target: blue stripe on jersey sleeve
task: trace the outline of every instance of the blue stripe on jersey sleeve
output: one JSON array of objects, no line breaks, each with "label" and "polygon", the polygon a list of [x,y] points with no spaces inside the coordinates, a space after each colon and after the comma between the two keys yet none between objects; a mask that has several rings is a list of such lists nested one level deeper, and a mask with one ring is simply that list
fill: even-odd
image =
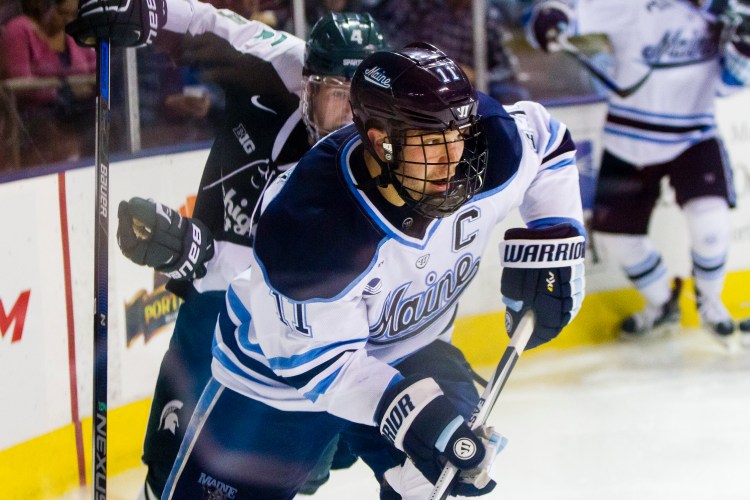
[{"label": "blue stripe on jersey sleeve", "polygon": [[549,123],[550,131],[551,136],[546,146],[544,151],[545,155],[549,153],[550,149],[557,140],[561,126],[560,122],[554,118],[551,118]]},{"label": "blue stripe on jersey sleeve", "polygon": [[352,350],[348,350],[338,354],[331,359],[302,374],[290,377],[284,377],[285,382],[297,389],[301,388],[308,384],[313,379],[331,366],[340,361],[341,358],[348,353],[354,352]]},{"label": "blue stripe on jersey sleeve", "polygon": [[400,372],[394,375],[391,380],[388,384],[385,390],[389,389],[396,384],[401,381],[405,378]]},{"label": "blue stripe on jersey sleeve", "polygon": [[658,113],[645,111],[635,108],[628,107],[620,105],[610,104],[609,106],[610,110],[618,110],[636,115],[658,118],[680,120],[692,120],[708,118],[706,119],[714,120],[714,114],[704,113],[683,115]]},{"label": "blue stripe on jersey sleeve", "polygon": [[[256,383],[269,387],[274,387],[274,386],[265,381],[253,376],[247,372],[256,372],[261,375],[267,376],[271,379],[283,383],[283,380],[271,372],[271,377],[266,373],[260,373],[260,370],[256,370],[258,363],[254,362],[255,366],[250,369],[249,365],[251,363],[243,362],[247,369],[243,370],[234,362],[220,349],[217,346],[212,352],[214,358],[221,363],[221,365],[234,374],[244,379],[248,379]],[[267,368],[265,368],[269,372],[271,371]]]},{"label": "blue stripe on jersey sleeve", "polygon": [[231,285],[227,288],[227,302],[232,311],[242,324],[250,321],[251,317],[249,312],[239,298]]},{"label": "blue stripe on jersey sleeve", "polygon": [[304,397],[314,402],[315,402],[320,395],[324,394],[336,378],[342,369],[340,367],[331,374],[326,377],[320,382],[312,389],[304,394]]},{"label": "blue stripe on jersey sleeve", "polygon": [[275,370],[288,370],[300,367],[313,361],[330,351],[335,350],[343,346],[355,343],[365,343],[368,337],[352,339],[325,345],[318,348],[312,349],[303,353],[294,355],[290,357],[280,357],[268,358],[269,365]]},{"label": "blue stripe on jersey sleeve", "polygon": [[609,126],[605,126],[604,131],[607,133],[614,135],[618,135],[631,138],[633,139],[662,144],[676,144],[683,143],[694,144],[703,140],[716,128],[712,126],[702,131],[703,133],[696,137],[691,138],[661,139],[640,134],[628,133]]},{"label": "blue stripe on jersey sleeve", "polygon": [[576,164],[575,158],[568,158],[564,160],[545,168],[544,170],[556,170],[567,166],[574,165]]},{"label": "blue stripe on jersey sleeve", "polygon": [[585,228],[581,222],[574,218],[560,217],[549,217],[528,222],[527,227],[531,229],[539,229],[565,223],[569,223],[585,238],[587,238],[587,234]]},{"label": "blue stripe on jersey sleeve", "polygon": [[246,350],[264,357],[265,355],[263,351],[259,344],[251,342],[249,338],[249,333],[250,323],[242,323],[237,330],[237,336],[240,347]]},{"label": "blue stripe on jersey sleeve", "polygon": [[543,164],[549,161],[562,154],[570,152],[575,150],[575,144],[571,137],[570,133],[566,128],[563,138],[558,147],[554,151],[550,152],[545,151],[545,156],[542,161],[542,165]]}]

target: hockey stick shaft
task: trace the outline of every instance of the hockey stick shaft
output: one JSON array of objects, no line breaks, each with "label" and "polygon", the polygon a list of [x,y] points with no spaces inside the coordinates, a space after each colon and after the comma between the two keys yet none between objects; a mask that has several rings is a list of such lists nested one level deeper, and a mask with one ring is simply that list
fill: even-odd
[{"label": "hockey stick shaft", "polygon": [[565,38],[560,38],[557,42],[564,53],[572,57],[593,76],[614,93],[623,98],[630,96],[641,88],[650,77],[653,67],[650,67],[644,76],[632,85],[628,87],[621,87],[600,69],[584,54],[579,49],[573,45]]},{"label": "hockey stick shaft", "polygon": [[109,40],[97,40],[97,86],[95,168],[95,209],[94,304],[93,354],[94,358],[93,373],[93,475],[93,499],[98,500],[106,499],[107,485],[107,422],[108,400],[108,244],[109,222],[109,144],[110,110],[109,98],[110,82],[110,53]]},{"label": "hockey stick shaft", "polygon": [[[513,335],[500,360],[493,374],[483,392],[469,422],[471,428],[476,429],[485,424],[518,359],[528,343],[534,328],[535,320],[533,312],[527,311],[522,316]],[[447,463],[443,469],[440,476],[436,482],[429,500],[444,500],[448,495],[458,470],[454,465]]]}]

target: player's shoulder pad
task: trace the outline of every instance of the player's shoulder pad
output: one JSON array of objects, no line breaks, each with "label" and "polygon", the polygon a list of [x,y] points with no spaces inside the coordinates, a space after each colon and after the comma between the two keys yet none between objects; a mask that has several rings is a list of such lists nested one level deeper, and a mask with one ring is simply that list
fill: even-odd
[{"label": "player's shoulder pad", "polygon": [[552,116],[544,106],[536,102],[528,101],[520,101],[512,105],[504,107],[514,119],[521,134],[540,158],[542,165],[562,156],[566,157],[575,153],[575,145],[568,129],[564,124]]},{"label": "player's shoulder pad", "polygon": [[481,125],[483,133],[487,135],[487,144],[488,164],[482,191],[487,192],[500,187],[515,175],[520,165],[523,154],[523,147],[515,120],[499,102],[479,92],[479,105],[478,112],[481,117]]},{"label": "player's shoulder pad", "polygon": [[280,180],[284,185],[267,205],[258,222],[255,243],[255,255],[268,284],[283,295],[297,301],[332,299],[348,289],[373,263],[379,244],[386,235],[370,221],[345,184],[337,167],[338,153],[331,141],[322,141],[303,157],[286,179]]}]

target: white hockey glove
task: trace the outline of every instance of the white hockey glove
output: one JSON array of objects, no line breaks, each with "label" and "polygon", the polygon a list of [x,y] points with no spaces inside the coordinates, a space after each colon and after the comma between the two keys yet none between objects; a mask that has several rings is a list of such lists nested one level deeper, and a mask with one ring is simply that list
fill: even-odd
[{"label": "white hockey glove", "polygon": [[548,0],[536,4],[532,9],[530,17],[525,27],[526,37],[532,47],[547,52],[556,52],[562,49],[559,40],[569,34],[571,21],[574,19],[574,13],[565,3],[555,0]]},{"label": "white hockey glove", "polygon": [[[490,476],[495,459],[507,444],[507,439],[496,432],[490,427],[482,427],[476,431],[484,444],[486,452],[484,460],[474,469],[460,471],[456,479],[451,494],[462,496],[480,496],[490,491],[485,489],[492,482],[494,488],[494,482]],[[381,498],[405,500],[422,500],[429,497],[434,488],[433,484],[442,471],[442,465],[435,462],[435,469],[430,475],[435,477],[429,480],[412,461],[407,460],[405,464],[392,468],[385,472],[385,482],[383,488],[387,494],[381,493]]]},{"label": "white hockey glove", "polygon": [[[411,376],[396,383],[385,392],[376,412],[375,421],[379,423],[380,432],[387,441],[400,450],[404,451],[413,461],[415,465],[431,483],[436,482],[441,472],[446,460],[462,471],[468,471],[482,467],[485,462],[487,451],[484,439],[472,431],[450,401],[444,394],[434,379]],[[459,493],[454,487],[454,493],[466,496],[478,496],[490,492],[495,486],[494,481],[488,481],[480,488],[472,485]],[[478,484],[484,480],[484,476],[478,473],[474,475]],[[456,488],[460,486],[467,483],[458,483]]]},{"label": "white hockey glove", "polygon": [[206,273],[206,262],[214,256],[213,238],[207,227],[199,219],[183,217],[175,211],[159,203],[135,197],[128,201],[122,201],[117,209],[119,222],[117,232],[118,244],[123,254],[136,264],[150,266],[176,280],[191,280],[203,277]]},{"label": "white hockey glove", "polygon": [[564,223],[541,229],[516,228],[506,231],[505,240],[500,246],[502,270],[501,291],[506,308],[506,330],[511,332],[527,309],[533,310],[536,316],[536,325],[526,348],[527,350],[554,339],[577,314],[583,301],[585,288],[584,267],[585,240],[571,224]]},{"label": "white hockey glove", "polygon": [[66,26],[66,32],[74,38],[79,45],[92,47],[96,45],[97,39],[108,39],[112,46],[121,47],[141,46],[153,43],[156,38],[159,29],[166,23],[167,17],[166,0],[82,0],[79,4],[78,17]]}]

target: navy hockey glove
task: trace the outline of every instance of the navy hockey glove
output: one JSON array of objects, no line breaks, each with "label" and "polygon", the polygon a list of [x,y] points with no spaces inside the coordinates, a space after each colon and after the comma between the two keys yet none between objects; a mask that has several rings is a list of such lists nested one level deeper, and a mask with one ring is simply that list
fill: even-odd
[{"label": "navy hockey glove", "polygon": [[[474,433],[442,391],[434,379],[411,376],[400,381],[390,387],[384,394],[375,415],[382,435],[390,444],[403,451],[413,460],[414,464],[433,485],[438,479],[446,459],[461,471],[475,470],[483,467],[486,454],[485,441]],[[472,482],[458,481],[452,494],[464,496],[480,496],[493,490],[496,484],[487,475],[481,488]]]},{"label": "navy hockey glove", "polygon": [[175,211],[159,203],[135,197],[128,201],[121,201],[118,210],[119,223],[117,232],[118,244],[123,254],[136,264],[150,266],[176,280],[191,280],[203,277],[206,273],[205,263],[214,256],[213,238],[206,226],[199,219],[182,217]]},{"label": "navy hockey glove", "polygon": [[503,270],[501,284],[501,291],[506,308],[506,328],[509,333],[513,331],[524,312],[531,308],[536,316],[536,324],[526,349],[530,349],[553,339],[577,314],[583,301],[585,284],[584,273],[584,261],[585,239],[572,225],[565,223],[541,229],[514,228],[505,232],[505,241],[500,245]]},{"label": "navy hockey glove", "polygon": [[574,16],[572,10],[564,3],[556,0],[542,1],[533,7],[528,23],[526,25],[526,37],[531,46],[537,49],[541,49],[545,52],[555,52],[560,50],[559,44],[556,43],[560,38],[565,36],[569,29],[570,21]]},{"label": "navy hockey glove", "polygon": [[66,32],[74,38],[79,45],[91,47],[96,45],[97,38],[109,39],[111,46],[124,47],[150,45],[156,38],[158,30],[165,25],[167,17],[166,0],[80,0],[77,18],[66,26]]}]

